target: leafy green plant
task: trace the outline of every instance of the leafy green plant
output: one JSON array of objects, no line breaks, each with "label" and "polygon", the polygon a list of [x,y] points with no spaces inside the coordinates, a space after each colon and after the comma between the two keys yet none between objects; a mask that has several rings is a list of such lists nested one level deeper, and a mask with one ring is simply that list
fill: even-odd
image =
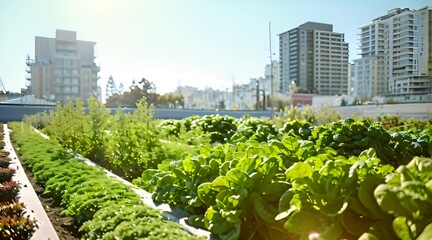
[{"label": "leafy green plant", "polygon": [[9,181],[11,182],[6,182],[0,183],[0,202],[16,201],[18,196],[19,191],[19,187],[20,188],[18,183],[14,181]]},{"label": "leafy green plant", "polygon": [[[93,215],[99,210],[113,205],[130,204],[140,204],[139,196],[134,193],[126,186],[122,183],[105,178],[94,179],[94,177],[82,176],[78,181],[79,183],[73,186],[69,187],[63,196],[62,205],[66,205],[68,207],[61,213],[65,215],[74,217],[77,224],[79,225],[93,218]],[[109,188],[105,187],[109,184]]]},{"label": "leafy green plant", "polygon": [[6,150],[2,149],[0,149],[0,157],[4,158],[5,157],[9,156],[10,152]]},{"label": "leafy green plant", "polygon": [[380,123],[371,123],[366,120],[360,121],[356,121],[352,119],[345,119],[340,121],[329,124],[316,127],[312,131],[312,135],[309,139],[313,141],[320,147],[330,147],[338,151],[339,154],[348,157],[353,155],[357,156],[364,150],[371,148],[375,149],[379,158],[385,163],[390,164],[396,167],[403,164],[407,164],[416,155],[430,157],[430,152],[429,147],[431,143],[431,138],[421,132],[414,134],[407,132],[400,132],[392,133],[384,129]]},{"label": "leafy green plant", "polygon": [[301,139],[308,140],[311,135],[312,129],[313,129],[311,124],[310,123],[303,120],[291,120],[293,121],[286,122],[280,130],[279,129],[280,132],[290,136],[298,137]]},{"label": "leafy green plant", "polygon": [[364,152],[358,157],[345,158],[341,156],[330,157],[326,155],[320,155],[312,157],[303,162],[297,162],[286,171],[286,179],[293,186],[282,195],[279,201],[279,213],[275,219],[285,219],[284,228],[289,232],[297,235],[299,239],[308,239],[312,233],[324,239],[352,239],[357,238],[375,224],[391,219],[389,215],[380,210],[373,196],[373,192],[376,186],[384,181],[386,175],[394,169],[390,166],[381,164],[374,150],[370,149]]},{"label": "leafy green plant", "polygon": [[237,128],[235,122],[235,118],[227,116],[213,115],[208,115],[198,119],[192,121],[191,125],[191,129],[198,128],[202,129],[204,133],[210,133],[211,142],[214,143],[216,142],[221,143],[227,142],[235,132]]},{"label": "leafy green plant", "polygon": [[0,168],[0,183],[2,183],[11,181],[13,174],[14,176],[15,170],[16,169],[9,168]]},{"label": "leafy green plant", "polygon": [[10,215],[6,216],[0,216],[0,238],[3,239],[26,240],[31,238],[37,227],[36,221],[29,218],[17,215]]},{"label": "leafy green plant", "polygon": [[5,216],[18,215],[22,215],[25,209],[24,203],[17,203],[12,201],[10,202],[0,202],[0,216]]},{"label": "leafy green plant", "polygon": [[236,120],[235,118],[227,116],[213,115],[209,115],[201,117],[194,116],[181,120],[170,120],[162,122],[162,130],[168,135],[176,136],[180,136],[181,129],[184,128],[184,132],[201,132],[209,135],[211,143],[223,143],[228,141],[237,129]]},{"label": "leafy green plant", "polygon": [[245,117],[238,120],[234,123],[237,125],[237,129],[233,135],[229,140],[229,142],[234,143],[239,142],[243,142],[250,139],[256,140],[260,142],[266,142],[276,138],[279,133],[274,125],[270,123],[267,119],[259,118],[255,118]]},{"label": "leafy green plant", "polygon": [[165,221],[161,216],[159,212],[140,205],[122,205],[116,205],[109,208],[102,209],[95,214],[93,219],[83,224],[83,226],[79,229],[86,232],[85,239],[137,239],[147,237],[157,239],[192,239],[192,236],[176,227],[174,223]]},{"label": "leafy green plant", "polygon": [[[432,233],[431,225],[432,223],[432,192],[430,188],[432,179],[432,159],[416,157],[405,166],[400,166],[392,173],[387,176],[385,182],[379,185],[374,191],[374,195],[380,208],[387,213],[393,216],[394,220],[389,224],[388,231],[393,230],[399,239],[426,239],[430,237]],[[383,238],[378,232],[368,232],[366,236],[373,236],[377,238]]]},{"label": "leafy green plant", "polygon": [[107,159],[117,170],[121,175],[128,179],[132,179],[140,175],[146,168],[155,168],[163,159],[164,155],[158,143],[157,135],[155,131],[154,123],[152,120],[153,113],[152,108],[148,109],[145,99],[143,99],[137,103],[137,110],[132,114],[124,114],[120,108],[115,116],[115,119],[112,133],[109,137],[109,145]]},{"label": "leafy green plant", "polygon": [[10,165],[10,161],[11,159],[7,157],[0,157],[0,168],[6,168]]}]

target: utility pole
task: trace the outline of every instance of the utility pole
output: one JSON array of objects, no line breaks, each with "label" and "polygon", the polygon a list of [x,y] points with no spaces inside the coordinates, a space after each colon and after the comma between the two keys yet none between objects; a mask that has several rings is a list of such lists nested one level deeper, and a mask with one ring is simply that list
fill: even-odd
[{"label": "utility pole", "polygon": [[272,53],[271,42],[271,21],[269,21],[269,41],[270,65],[270,92],[271,96],[270,99],[271,115],[271,119],[274,119],[274,96],[273,71]]},{"label": "utility pole", "polygon": [[260,106],[259,101],[259,91],[260,93],[259,86],[259,82],[260,81],[256,80],[256,108],[257,112],[260,108],[258,107]]}]

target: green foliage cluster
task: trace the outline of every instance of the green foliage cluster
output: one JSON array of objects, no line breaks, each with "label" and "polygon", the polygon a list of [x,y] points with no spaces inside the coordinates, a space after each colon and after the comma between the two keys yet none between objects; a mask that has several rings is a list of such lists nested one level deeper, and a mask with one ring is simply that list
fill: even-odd
[{"label": "green foliage cluster", "polygon": [[6,182],[0,183],[0,202],[6,202],[13,201],[17,201],[20,188],[19,184],[15,181],[10,181]]},{"label": "green foliage cluster", "polygon": [[228,141],[234,143],[239,142],[243,142],[250,139],[253,139],[260,142],[265,142],[275,138],[278,134],[278,131],[274,125],[270,123],[267,119],[261,118],[251,118],[247,116],[243,118],[236,121],[237,129],[233,135]]},{"label": "green foliage cluster", "polygon": [[[153,118],[153,110],[152,106],[148,106],[144,98],[137,103],[137,109],[133,114],[125,113],[119,108],[115,115],[111,115],[108,109],[102,104],[97,102],[93,97],[88,100],[88,110],[84,106],[84,102],[77,100],[75,105],[71,102],[63,106],[59,102],[56,111],[52,111],[47,115],[26,117],[26,121],[36,127],[41,125],[46,127],[42,130],[67,148],[82,155],[124,177],[127,179],[132,179],[140,175],[145,169],[152,168],[156,168],[159,163],[166,159],[178,159],[195,150],[192,148],[183,149],[182,155],[177,151],[171,151],[171,148],[165,144],[160,142],[159,133],[156,126],[156,122]],[[44,122],[44,124],[37,124],[40,122]]]},{"label": "green foliage cluster", "polygon": [[[382,210],[394,217],[392,224],[394,231],[398,238],[403,239],[431,239],[432,235],[432,193],[431,189],[432,183],[432,159],[428,158],[416,157],[406,165],[399,166],[393,173],[386,176],[385,182],[376,187],[374,194],[378,204]],[[372,234],[373,237],[383,239],[379,232],[373,231],[366,236],[370,239]]]},{"label": "green foliage cluster", "polygon": [[367,117],[367,119],[371,122],[380,122],[384,128],[388,130],[395,131],[407,130],[413,128],[419,128],[423,129],[428,127],[428,126],[432,125],[432,120],[430,119],[413,119],[415,118],[407,119],[403,119],[398,115],[383,115],[381,116],[371,117]]},{"label": "green foliage cluster", "polygon": [[[429,143],[432,138],[432,129],[431,125],[420,125],[420,124],[405,126],[404,130],[395,128],[394,129],[386,130],[381,122],[376,122],[372,123],[366,119],[360,121],[356,121],[352,119],[345,119],[329,123],[324,125],[314,126],[310,123],[304,120],[293,120],[284,123],[282,127],[278,129],[269,120],[245,117],[235,120],[228,117],[213,116],[215,120],[211,121],[211,116],[207,116],[200,118],[194,117],[192,121],[188,118],[181,120],[170,120],[162,123],[162,130],[168,135],[181,137],[181,129],[185,128],[193,132],[195,128],[211,134],[213,140],[210,142],[226,143],[230,143],[234,144],[252,139],[261,142],[268,142],[272,140],[280,140],[287,135],[295,137],[300,139],[312,141],[318,148],[323,148],[330,147],[338,152],[338,154],[346,157],[357,156],[363,151],[369,148],[374,148],[377,152],[378,156],[383,162],[396,166],[402,164],[406,164],[415,156],[431,156],[432,147]],[[229,124],[226,124],[226,119],[230,119]]]},{"label": "green foliage cluster", "polygon": [[0,167],[0,183],[8,182],[11,181],[13,174],[14,176],[15,171],[16,170],[11,168],[5,167]]},{"label": "green foliage cluster", "polygon": [[[188,141],[189,144],[196,144],[196,142],[211,144],[218,143],[236,142],[243,141],[252,137],[259,141],[266,141],[275,137],[278,133],[277,128],[266,119],[252,118],[248,116],[238,119],[229,116],[211,115],[207,115],[202,117],[193,116],[180,120],[164,120],[159,126],[164,135],[174,137],[181,139],[187,136],[187,139],[193,139]],[[193,141],[194,137],[199,139],[202,141]]]},{"label": "green foliage cluster", "polygon": [[[139,197],[128,186],[106,176],[100,168],[90,166],[76,159],[62,148],[55,139],[45,140],[26,125],[22,128],[18,123],[10,123],[13,130],[13,138],[17,145],[24,162],[32,171],[37,181],[45,186],[44,194],[52,197],[54,201],[65,208],[62,214],[73,217],[85,239],[137,239],[141,238],[158,239],[162,238],[173,239],[195,239],[190,234],[182,230],[179,225],[168,222],[161,217],[160,212],[142,204]],[[145,222],[147,226],[140,226]],[[101,217],[106,220],[101,222]]]},{"label": "green foliage cluster", "polygon": [[355,121],[351,119],[346,119],[341,121],[319,126],[312,130],[310,139],[315,142],[318,146],[325,147],[330,147],[338,151],[339,154],[347,157],[353,155],[357,155],[362,151],[369,148],[374,148],[377,152],[379,158],[385,163],[391,164],[396,167],[402,164],[406,164],[415,156],[431,156],[432,146],[430,143],[432,139],[429,128],[422,130],[419,129],[408,131],[393,132],[385,130],[380,123],[371,123],[367,120],[359,121]]},{"label": "green foliage cluster", "polygon": [[0,149],[0,158],[7,158],[8,154],[9,156],[9,151],[2,149]]},{"label": "green foliage cluster", "polygon": [[0,157],[0,168],[6,168],[10,165],[10,161],[11,159],[7,157]]},{"label": "green foliage cluster", "polygon": [[[420,199],[409,207],[410,215],[401,215],[387,208],[388,197],[381,201],[382,195],[377,195],[377,191],[382,188],[380,184],[394,184],[394,180],[388,183],[390,177],[399,171],[400,167],[413,165],[411,160],[416,156],[431,157],[432,141],[431,127],[420,128],[412,127],[404,131],[394,132],[384,129],[381,124],[347,119],[320,126],[315,126],[303,120],[294,120],[286,123],[278,130],[267,122],[256,120],[252,124],[243,119],[236,131],[224,144],[201,146],[199,154],[187,156],[184,160],[162,162],[157,169],[150,169],[143,172],[142,177],[134,180],[135,184],[153,193],[153,199],[180,207],[190,213],[189,223],[207,229],[222,239],[352,239],[356,238],[369,239],[414,239],[419,236],[429,236],[432,232],[429,204],[431,191],[430,186],[430,178],[418,177],[423,180],[415,184],[411,183],[416,189],[403,194],[404,187],[387,186],[387,194],[396,202],[410,202],[409,198]],[[431,158],[415,158],[417,168],[430,175],[428,168]],[[402,234],[408,234],[413,238],[404,238]]]}]

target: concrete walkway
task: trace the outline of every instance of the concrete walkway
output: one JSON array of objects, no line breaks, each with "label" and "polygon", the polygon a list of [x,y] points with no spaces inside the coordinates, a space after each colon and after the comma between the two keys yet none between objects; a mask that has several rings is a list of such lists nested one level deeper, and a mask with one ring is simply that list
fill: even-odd
[{"label": "concrete walkway", "polygon": [[26,207],[26,213],[25,217],[29,215],[31,219],[36,219],[38,227],[35,232],[31,239],[34,240],[58,240],[59,238],[46,213],[34,189],[26,175],[24,169],[21,164],[12,146],[10,139],[9,129],[7,128],[7,124],[4,124],[4,140],[6,144],[5,149],[9,151],[10,153],[9,157],[12,159],[11,162],[10,167],[16,169],[16,172],[12,179],[17,182],[21,185],[21,189],[19,195],[19,202],[23,202]]}]

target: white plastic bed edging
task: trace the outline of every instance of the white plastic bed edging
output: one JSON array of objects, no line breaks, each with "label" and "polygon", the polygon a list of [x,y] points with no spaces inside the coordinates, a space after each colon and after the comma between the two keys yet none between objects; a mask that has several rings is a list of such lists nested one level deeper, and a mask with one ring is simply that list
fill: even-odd
[{"label": "white plastic bed edging", "polygon": [[59,240],[57,233],[52,224],[36,193],[23,168],[17,156],[15,151],[12,146],[10,139],[10,130],[7,128],[7,124],[3,124],[4,130],[4,140],[6,144],[4,148],[10,152],[9,156],[11,159],[10,163],[10,167],[15,169],[16,171],[12,179],[14,181],[20,184],[21,188],[19,192],[19,202],[23,202],[25,205],[26,216],[30,216],[30,219],[36,219],[37,228],[31,238],[33,240]]}]

